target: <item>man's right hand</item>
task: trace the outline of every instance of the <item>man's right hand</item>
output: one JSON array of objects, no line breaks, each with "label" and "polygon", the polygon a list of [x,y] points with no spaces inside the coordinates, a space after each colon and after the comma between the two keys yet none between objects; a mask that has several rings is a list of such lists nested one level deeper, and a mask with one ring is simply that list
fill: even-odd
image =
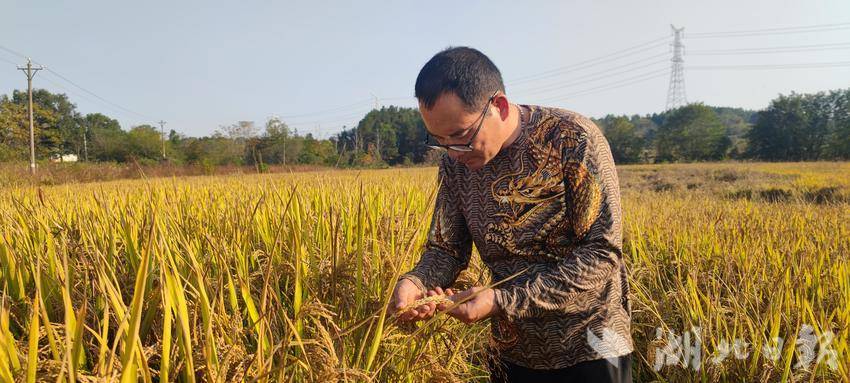
[{"label": "man's right hand", "polygon": [[417,300],[424,297],[423,292],[409,279],[403,278],[398,281],[395,287],[392,298],[390,301],[390,311],[396,314],[399,320],[406,321],[425,320],[433,316],[436,310],[436,305],[433,303],[426,304],[403,312],[399,312]]}]

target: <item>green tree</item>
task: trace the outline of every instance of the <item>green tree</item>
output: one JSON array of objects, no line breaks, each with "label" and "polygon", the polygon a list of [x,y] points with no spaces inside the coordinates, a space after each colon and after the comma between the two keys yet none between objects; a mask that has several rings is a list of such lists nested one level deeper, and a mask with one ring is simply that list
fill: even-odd
[{"label": "green tree", "polygon": [[827,157],[834,159],[850,159],[850,88],[847,89],[829,92],[834,101],[834,109],[832,113],[833,117],[832,129],[829,133],[825,150]]},{"label": "green tree", "polygon": [[[43,89],[37,89],[33,90],[34,116],[35,123],[38,127],[37,138],[38,152],[45,156],[73,153],[81,156],[83,146],[82,136],[83,131],[79,123],[80,117],[75,104],[71,103],[66,94],[55,94]],[[12,101],[24,106],[28,105],[28,92],[14,90],[12,96]]]},{"label": "green tree", "polygon": [[625,116],[613,118],[607,125],[603,125],[605,136],[608,141],[611,148],[613,159],[618,163],[635,163],[640,161],[644,146],[643,138],[637,132],[635,125]]},{"label": "green tree", "polygon": [[[24,159],[29,158],[29,125],[27,93],[15,90],[10,98],[3,96],[0,121],[3,131],[0,135],[5,143],[4,148],[0,149],[1,155],[10,159]],[[36,158],[41,159],[57,154],[63,154],[62,135],[59,129],[60,113],[51,103],[44,100],[53,97],[51,93],[38,89],[34,94],[33,109],[33,121],[35,142]],[[62,103],[63,107],[69,103]]]},{"label": "green tree", "polygon": [[[220,126],[217,139],[216,144],[223,152],[224,158],[227,158],[226,162],[241,165],[248,163],[253,163],[252,159],[256,148],[253,145],[257,143],[254,139],[257,134],[257,130],[253,121],[239,121],[235,124]],[[249,147],[248,143],[253,144]],[[219,138],[227,138],[222,140]]]},{"label": "green tree", "polygon": [[0,161],[23,160],[28,157],[26,156],[29,139],[28,128],[24,127],[27,114],[26,107],[22,105],[12,102],[5,94],[0,97]]},{"label": "green tree", "polygon": [[769,107],[765,110],[758,112],[755,126],[747,133],[748,143],[747,155],[753,158],[775,161],[802,161],[828,159],[843,159],[850,158],[850,107],[850,89],[810,94],[799,94],[781,95],[772,101]]},{"label": "green tree", "polygon": [[802,156],[800,143],[803,135],[803,131],[808,124],[808,119],[805,112],[803,96],[793,93],[788,96],[780,95],[777,99],[773,100],[768,108],[758,113],[756,125],[747,133],[748,143],[748,152],[751,157],[766,160],[799,160]]},{"label": "green tree", "polygon": [[818,160],[823,157],[827,144],[827,140],[831,131],[833,130],[834,119],[833,112],[835,108],[835,100],[831,95],[824,92],[814,94],[809,94],[804,96],[803,105],[804,112],[807,118],[807,126],[800,132],[799,136],[801,139],[800,160]]},{"label": "green tree", "polygon": [[319,164],[323,163],[327,153],[324,153],[320,144],[309,132],[303,139],[303,146],[298,156],[298,163],[305,164]]},{"label": "green tree", "polygon": [[696,161],[719,160],[725,157],[731,142],[726,133],[726,129],[720,121],[714,110],[700,103],[685,106],[671,111],[660,127],[656,135],[656,161]]},{"label": "green tree", "polygon": [[383,163],[393,165],[413,162],[418,163],[424,161],[428,150],[422,143],[425,139],[426,131],[420,115],[417,109],[391,106],[373,110],[366,114],[356,127],[339,133],[334,139],[339,151],[346,153],[348,164],[374,166]]},{"label": "green tree", "polygon": [[128,148],[126,144],[127,140],[126,133],[122,130],[118,121],[102,114],[98,113],[91,113],[83,117],[82,122],[87,129],[88,133],[88,150],[90,159],[95,159],[99,161],[113,161],[122,162],[127,160],[129,152]]},{"label": "green tree", "polygon": [[158,129],[150,125],[140,125],[132,128],[126,135],[129,154],[135,156],[136,158],[151,161],[156,161],[162,158],[162,140]]},{"label": "green tree", "polygon": [[[258,145],[258,149],[265,163],[278,164],[287,164],[287,145],[292,133],[287,124],[276,116],[268,119],[266,123],[265,131]],[[289,163],[293,162],[292,149],[290,144]]]},{"label": "green tree", "polygon": [[177,164],[182,164],[186,162],[186,158],[184,150],[184,147],[187,137],[179,133],[173,129],[170,129],[166,143],[166,159],[170,162]]}]

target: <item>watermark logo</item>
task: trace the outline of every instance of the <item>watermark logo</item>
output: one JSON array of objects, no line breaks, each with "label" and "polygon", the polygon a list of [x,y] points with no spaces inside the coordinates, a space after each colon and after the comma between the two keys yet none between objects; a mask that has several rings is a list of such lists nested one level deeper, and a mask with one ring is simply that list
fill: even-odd
[{"label": "watermark logo", "polygon": [[692,327],[690,331],[686,331],[681,335],[676,334],[668,330],[665,342],[663,330],[660,328],[656,328],[656,339],[654,343],[663,343],[663,347],[656,347],[654,354],[650,357],[652,361],[654,370],[659,371],[664,365],[680,365],[698,370],[701,368],[702,343],[699,327]]},{"label": "watermark logo", "polygon": [[587,341],[590,347],[600,356],[604,358],[613,365],[618,365],[618,357],[630,353],[630,347],[629,342],[622,336],[617,333],[611,328],[605,327],[602,331],[601,337],[596,336],[588,327],[586,334]]},{"label": "watermark logo", "polygon": [[[660,371],[663,367],[676,365],[697,370],[701,368],[703,343],[699,327],[693,327],[680,335],[669,330],[665,331],[659,327],[656,331],[656,338],[650,343],[649,358],[655,371]],[[832,331],[826,331],[818,335],[810,324],[802,324],[795,341],[795,350],[796,362],[793,367],[797,369],[807,369],[814,365],[824,363],[834,372],[838,367],[838,352],[831,347],[835,336]],[[731,358],[742,360],[751,356],[754,346],[746,340],[741,338],[736,338],[730,342],[724,339],[719,341],[714,352],[707,357],[706,361],[713,364],[718,365]],[[760,356],[776,363],[780,360],[786,344],[784,339],[780,337],[775,337],[763,343]]]}]

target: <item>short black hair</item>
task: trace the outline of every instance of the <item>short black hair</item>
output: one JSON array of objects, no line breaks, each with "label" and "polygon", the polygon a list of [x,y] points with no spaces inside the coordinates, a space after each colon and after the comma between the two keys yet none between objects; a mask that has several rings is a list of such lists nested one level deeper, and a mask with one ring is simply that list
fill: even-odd
[{"label": "short black hair", "polygon": [[432,108],[439,96],[450,91],[459,97],[468,111],[472,112],[481,108],[489,97],[498,90],[504,92],[504,85],[500,71],[488,57],[478,50],[467,47],[450,47],[433,56],[423,67],[420,71],[415,84],[415,96],[428,109]]}]

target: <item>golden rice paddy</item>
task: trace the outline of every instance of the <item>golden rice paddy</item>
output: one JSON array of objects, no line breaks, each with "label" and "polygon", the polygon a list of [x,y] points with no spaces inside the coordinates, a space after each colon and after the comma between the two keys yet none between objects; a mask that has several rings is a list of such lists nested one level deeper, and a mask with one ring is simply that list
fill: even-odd
[{"label": "golden rice paddy", "polygon": [[[468,326],[441,314],[426,323],[404,324],[383,313],[397,276],[412,267],[426,238],[435,191],[436,168],[170,178],[0,189],[0,381],[322,381],[487,381],[485,362],[489,332],[486,322]],[[630,272],[636,381],[850,381],[850,163],[785,164],[716,164],[627,166],[619,168],[624,210],[624,253]],[[489,283],[485,269],[476,257],[457,282],[461,287]]]}]

